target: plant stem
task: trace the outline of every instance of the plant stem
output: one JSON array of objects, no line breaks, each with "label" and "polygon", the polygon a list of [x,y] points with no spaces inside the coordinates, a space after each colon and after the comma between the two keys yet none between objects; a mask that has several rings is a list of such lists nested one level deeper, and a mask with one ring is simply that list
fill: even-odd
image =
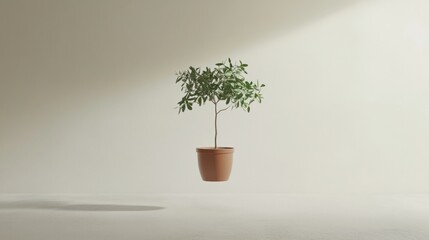
[{"label": "plant stem", "polygon": [[217,107],[217,102],[215,102],[215,148],[217,148],[217,118],[218,114]]}]

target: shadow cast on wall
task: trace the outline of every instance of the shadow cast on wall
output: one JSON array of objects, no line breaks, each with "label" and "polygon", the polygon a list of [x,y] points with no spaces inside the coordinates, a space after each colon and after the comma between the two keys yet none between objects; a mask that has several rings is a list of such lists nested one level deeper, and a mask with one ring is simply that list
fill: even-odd
[{"label": "shadow cast on wall", "polygon": [[76,109],[98,99],[139,86],[149,88],[163,76],[171,74],[171,81],[174,82],[174,72],[189,65],[215,58],[229,56],[238,49],[244,48],[262,40],[271,38],[300,27],[311,22],[365,0],[332,0],[316,1],[312,0],[226,1],[207,1],[203,3],[193,0],[176,2],[142,1],[47,1],[42,4],[27,0],[25,4],[9,1],[0,4],[0,29],[2,29],[0,53],[0,130],[6,130],[20,120],[33,119],[36,114],[51,115],[65,109]]},{"label": "shadow cast on wall", "polygon": [[143,211],[147,211],[162,210],[166,207],[146,205],[133,205],[111,204],[75,204],[61,201],[39,200],[22,200],[20,201],[16,201],[0,202],[0,210],[23,209],[40,209],[53,210],[76,211],[98,211],[102,212],[119,211],[132,211],[136,212]]}]

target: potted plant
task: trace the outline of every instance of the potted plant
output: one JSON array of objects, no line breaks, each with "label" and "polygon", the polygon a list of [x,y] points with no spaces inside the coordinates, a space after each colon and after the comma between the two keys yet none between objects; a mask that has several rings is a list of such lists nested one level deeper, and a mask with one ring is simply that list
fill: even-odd
[{"label": "potted plant", "polygon": [[247,64],[241,62],[232,64],[230,57],[228,60],[217,64],[213,69],[208,67],[204,69],[191,66],[188,70],[178,72],[176,82],[181,84],[181,89],[184,95],[178,103],[179,113],[191,110],[195,104],[203,105],[207,102],[211,102],[214,106],[214,147],[205,147],[197,148],[199,168],[201,176],[204,181],[227,181],[231,171],[234,147],[219,147],[217,143],[218,131],[218,118],[219,114],[228,109],[236,109],[241,108],[250,113],[250,105],[255,101],[261,102],[262,99],[261,90],[265,85],[248,81],[245,79]]}]

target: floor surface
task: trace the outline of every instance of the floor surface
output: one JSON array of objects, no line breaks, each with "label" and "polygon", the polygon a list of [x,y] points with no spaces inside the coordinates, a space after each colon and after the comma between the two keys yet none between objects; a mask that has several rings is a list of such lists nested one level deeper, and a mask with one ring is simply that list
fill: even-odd
[{"label": "floor surface", "polygon": [[227,240],[231,239],[244,240],[281,239],[292,240],[429,240],[429,195],[292,195],[152,195],[130,196],[60,196],[0,195],[0,240],[152,240],[163,239],[204,240]]}]

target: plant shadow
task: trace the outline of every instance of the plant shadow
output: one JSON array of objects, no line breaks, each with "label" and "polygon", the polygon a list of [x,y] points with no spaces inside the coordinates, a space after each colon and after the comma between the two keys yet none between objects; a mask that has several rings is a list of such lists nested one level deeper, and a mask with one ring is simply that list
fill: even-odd
[{"label": "plant shadow", "polygon": [[134,205],[112,204],[78,204],[70,203],[62,201],[42,200],[21,200],[17,201],[0,201],[0,210],[25,209],[40,209],[53,210],[76,211],[98,211],[102,212],[121,211],[134,211],[132,212],[141,211],[149,211],[160,210],[165,209],[165,207],[148,205]]}]

